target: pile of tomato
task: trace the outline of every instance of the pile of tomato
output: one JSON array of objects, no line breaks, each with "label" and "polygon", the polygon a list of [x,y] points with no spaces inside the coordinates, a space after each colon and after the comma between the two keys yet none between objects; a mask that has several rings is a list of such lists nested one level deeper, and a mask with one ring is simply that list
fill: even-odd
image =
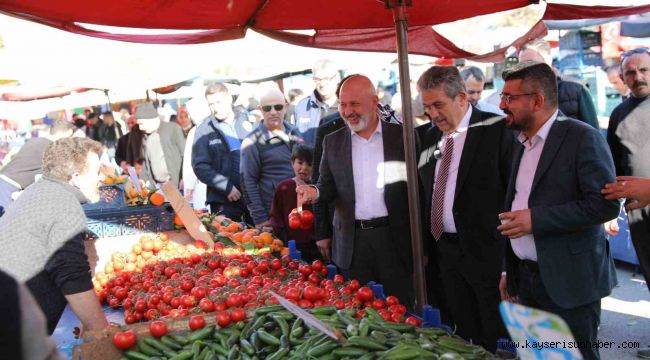
[{"label": "pile of tomato", "polygon": [[[385,320],[401,323],[407,319],[405,306],[394,296],[388,296],[385,300],[376,298],[370,288],[363,286],[356,280],[345,281],[340,274],[331,279],[327,279],[328,270],[321,260],[306,264],[293,260],[289,257],[275,258],[270,254],[254,256],[243,253],[226,255],[222,251],[207,250],[200,254],[193,253],[187,257],[160,261],[145,265],[141,271],[118,271],[98,289],[99,299],[114,308],[123,307],[125,323],[129,324],[144,320],[150,321],[168,317],[180,317],[202,314],[213,314],[221,327],[246,318],[246,309],[277,303],[277,299],[270,294],[270,289],[303,308],[333,305],[339,309],[348,308],[357,309],[359,317],[363,315],[363,308],[370,307],[378,311]],[[408,319],[413,324],[415,319]]]}]

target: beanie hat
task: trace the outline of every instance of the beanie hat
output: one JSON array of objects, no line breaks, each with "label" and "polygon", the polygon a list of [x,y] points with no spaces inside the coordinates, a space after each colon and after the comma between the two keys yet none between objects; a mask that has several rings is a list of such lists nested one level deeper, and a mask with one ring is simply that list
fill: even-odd
[{"label": "beanie hat", "polygon": [[135,113],[136,120],[137,119],[150,119],[157,118],[160,116],[159,115],[153,104],[149,102],[146,102],[141,104],[137,106]]}]

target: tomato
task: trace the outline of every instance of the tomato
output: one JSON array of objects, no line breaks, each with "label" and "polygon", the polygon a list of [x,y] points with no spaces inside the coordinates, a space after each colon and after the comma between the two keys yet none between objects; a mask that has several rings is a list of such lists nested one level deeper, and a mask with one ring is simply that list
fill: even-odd
[{"label": "tomato", "polygon": [[344,279],[343,275],[339,274],[336,274],[333,279],[333,282],[337,284],[342,284],[344,283]]},{"label": "tomato", "polygon": [[163,321],[152,321],[150,325],[150,332],[152,336],[156,337],[160,337],[166,335],[168,331],[167,324]]},{"label": "tomato", "polygon": [[199,301],[199,306],[203,312],[208,313],[214,311],[214,304],[211,299],[206,298],[204,298]]},{"label": "tomato", "polygon": [[191,289],[191,295],[195,297],[196,299],[200,299],[204,298],[207,294],[207,292],[206,288],[198,286]]},{"label": "tomato", "polygon": [[180,299],[181,306],[185,308],[190,308],[194,306],[196,302],[196,300],[194,296],[188,295],[183,295]]},{"label": "tomato", "polygon": [[216,318],[217,324],[221,327],[225,327],[229,325],[231,320],[231,318],[230,314],[226,311],[222,311],[222,312],[217,313]]},{"label": "tomato", "polygon": [[402,318],[402,314],[398,313],[391,313],[391,321],[394,322],[400,322]]},{"label": "tomato", "polygon": [[385,308],[385,301],[380,299],[376,299],[372,302],[371,306],[376,310],[380,310]]},{"label": "tomato", "polygon": [[407,324],[415,326],[420,326],[421,323],[420,322],[418,319],[412,316],[408,316],[404,322]]},{"label": "tomato", "polygon": [[303,299],[299,301],[298,304],[301,308],[306,308],[308,309],[313,307],[313,306],[312,302],[306,299]]},{"label": "tomato", "polygon": [[360,284],[358,280],[351,280],[348,286],[352,291],[355,291],[359,289],[360,288]]},{"label": "tomato", "polygon": [[312,212],[308,210],[303,210],[300,214],[301,229],[307,230],[311,229],[312,226],[314,221],[314,216]]},{"label": "tomato", "polygon": [[236,307],[240,305],[241,301],[240,295],[236,293],[233,293],[229,294],[226,300],[226,305],[229,307]]},{"label": "tomato", "polygon": [[197,316],[192,316],[189,321],[189,327],[192,331],[203,328],[206,326],[206,322],[203,316],[199,315],[195,315]]},{"label": "tomato", "polygon": [[121,350],[125,350],[133,347],[136,343],[137,335],[131,330],[124,332],[116,332],[112,338],[112,342],[114,346]]},{"label": "tomato", "polygon": [[219,312],[223,312],[223,311],[227,310],[228,306],[225,302],[222,302],[215,305],[215,311]]},{"label": "tomato", "polygon": [[160,313],[155,309],[154,308],[147,310],[144,315],[145,319],[149,321],[152,320],[157,319],[160,317]]},{"label": "tomato", "polygon": [[294,300],[296,301],[300,300],[300,295],[301,297],[300,290],[296,288],[292,288],[286,291],[285,297],[290,300]]},{"label": "tomato", "polygon": [[359,288],[358,292],[357,290],[356,298],[363,302],[370,301],[372,301],[374,296],[372,290],[369,288],[364,286],[364,287]]},{"label": "tomato", "polygon": [[297,230],[295,229],[300,229],[302,224],[299,218],[295,216],[291,216],[290,214],[289,218],[288,223],[289,228],[292,229]]},{"label": "tomato", "polygon": [[230,318],[233,322],[237,322],[242,321],[246,319],[246,312],[244,309],[240,308],[236,308],[232,310],[230,314]]},{"label": "tomato", "polygon": [[399,299],[395,296],[391,296],[393,295],[386,297],[386,299],[385,301],[388,306],[394,305],[398,305],[399,303]]},{"label": "tomato", "polygon": [[341,299],[334,301],[333,305],[338,309],[342,309],[345,308],[345,304]]},{"label": "tomato", "polygon": [[277,259],[273,259],[270,264],[271,269],[276,270],[276,271],[282,268],[282,262],[281,260],[276,258]]},{"label": "tomato", "polygon": [[303,295],[304,299],[314,302],[318,300],[322,299],[321,290],[321,289],[314,286],[308,286],[303,290]]},{"label": "tomato", "polygon": [[136,318],[134,314],[125,314],[125,323],[127,324],[131,324],[136,322]]},{"label": "tomato", "polygon": [[393,305],[389,306],[388,310],[392,313],[398,313],[402,315],[404,315],[406,312],[406,307],[403,305],[399,304],[397,305]]},{"label": "tomato", "polygon": [[191,280],[188,279],[181,281],[180,286],[181,289],[185,291],[191,291],[191,290],[194,286],[194,282]]}]

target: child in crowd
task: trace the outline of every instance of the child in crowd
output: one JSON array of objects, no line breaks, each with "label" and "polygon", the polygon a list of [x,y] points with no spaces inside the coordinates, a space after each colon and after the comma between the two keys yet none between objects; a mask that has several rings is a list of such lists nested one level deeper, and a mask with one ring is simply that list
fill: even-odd
[{"label": "child in crowd", "polygon": [[[297,199],[296,186],[310,184],[313,154],[313,148],[304,144],[298,144],[293,147],[291,159],[295,177],[286,180],[278,184],[275,191],[269,222],[269,227],[271,227],[274,234],[285,241],[291,240],[295,240],[297,249],[302,252],[302,259],[309,262],[321,258],[315,243],[314,232],[313,226],[310,230],[296,229],[291,229],[288,225],[288,218],[291,211],[297,207]],[[311,205],[303,205],[303,210],[308,210],[312,212]]]}]

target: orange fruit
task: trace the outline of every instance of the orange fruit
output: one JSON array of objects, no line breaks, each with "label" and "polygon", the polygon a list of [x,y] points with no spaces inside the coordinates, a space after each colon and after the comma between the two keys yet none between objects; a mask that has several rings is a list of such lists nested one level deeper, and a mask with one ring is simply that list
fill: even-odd
[{"label": "orange fruit", "polygon": [[243,242],[244,233],[240,232],[239,232],[232,235],[231,238],[234,242],[239,243]]},{"label": "orange fruit", "polygon": [[163,205],[164,201],[164,196],[157,192],[155,193],[153,193],[150,197],[150,202],[155,206],[159,206]]},{"label": "orange fruit", "polygon": [[131,188],[128,193],[129,197],[132,198],[136,198],[138,196],[138,192],[137,191],[135,188]]},{"label": "orange fruit", "polygon": [[274,239],[273,240],[273,236],[268,232],[263,232],[258,236],[263,240],[264,244],[272,244]]},{"label": "orange fruit", "polygon": [[179,215],[177,214],[175,214],[174,219],[174,225],[181,227],[184,226],[183,222]]}]

